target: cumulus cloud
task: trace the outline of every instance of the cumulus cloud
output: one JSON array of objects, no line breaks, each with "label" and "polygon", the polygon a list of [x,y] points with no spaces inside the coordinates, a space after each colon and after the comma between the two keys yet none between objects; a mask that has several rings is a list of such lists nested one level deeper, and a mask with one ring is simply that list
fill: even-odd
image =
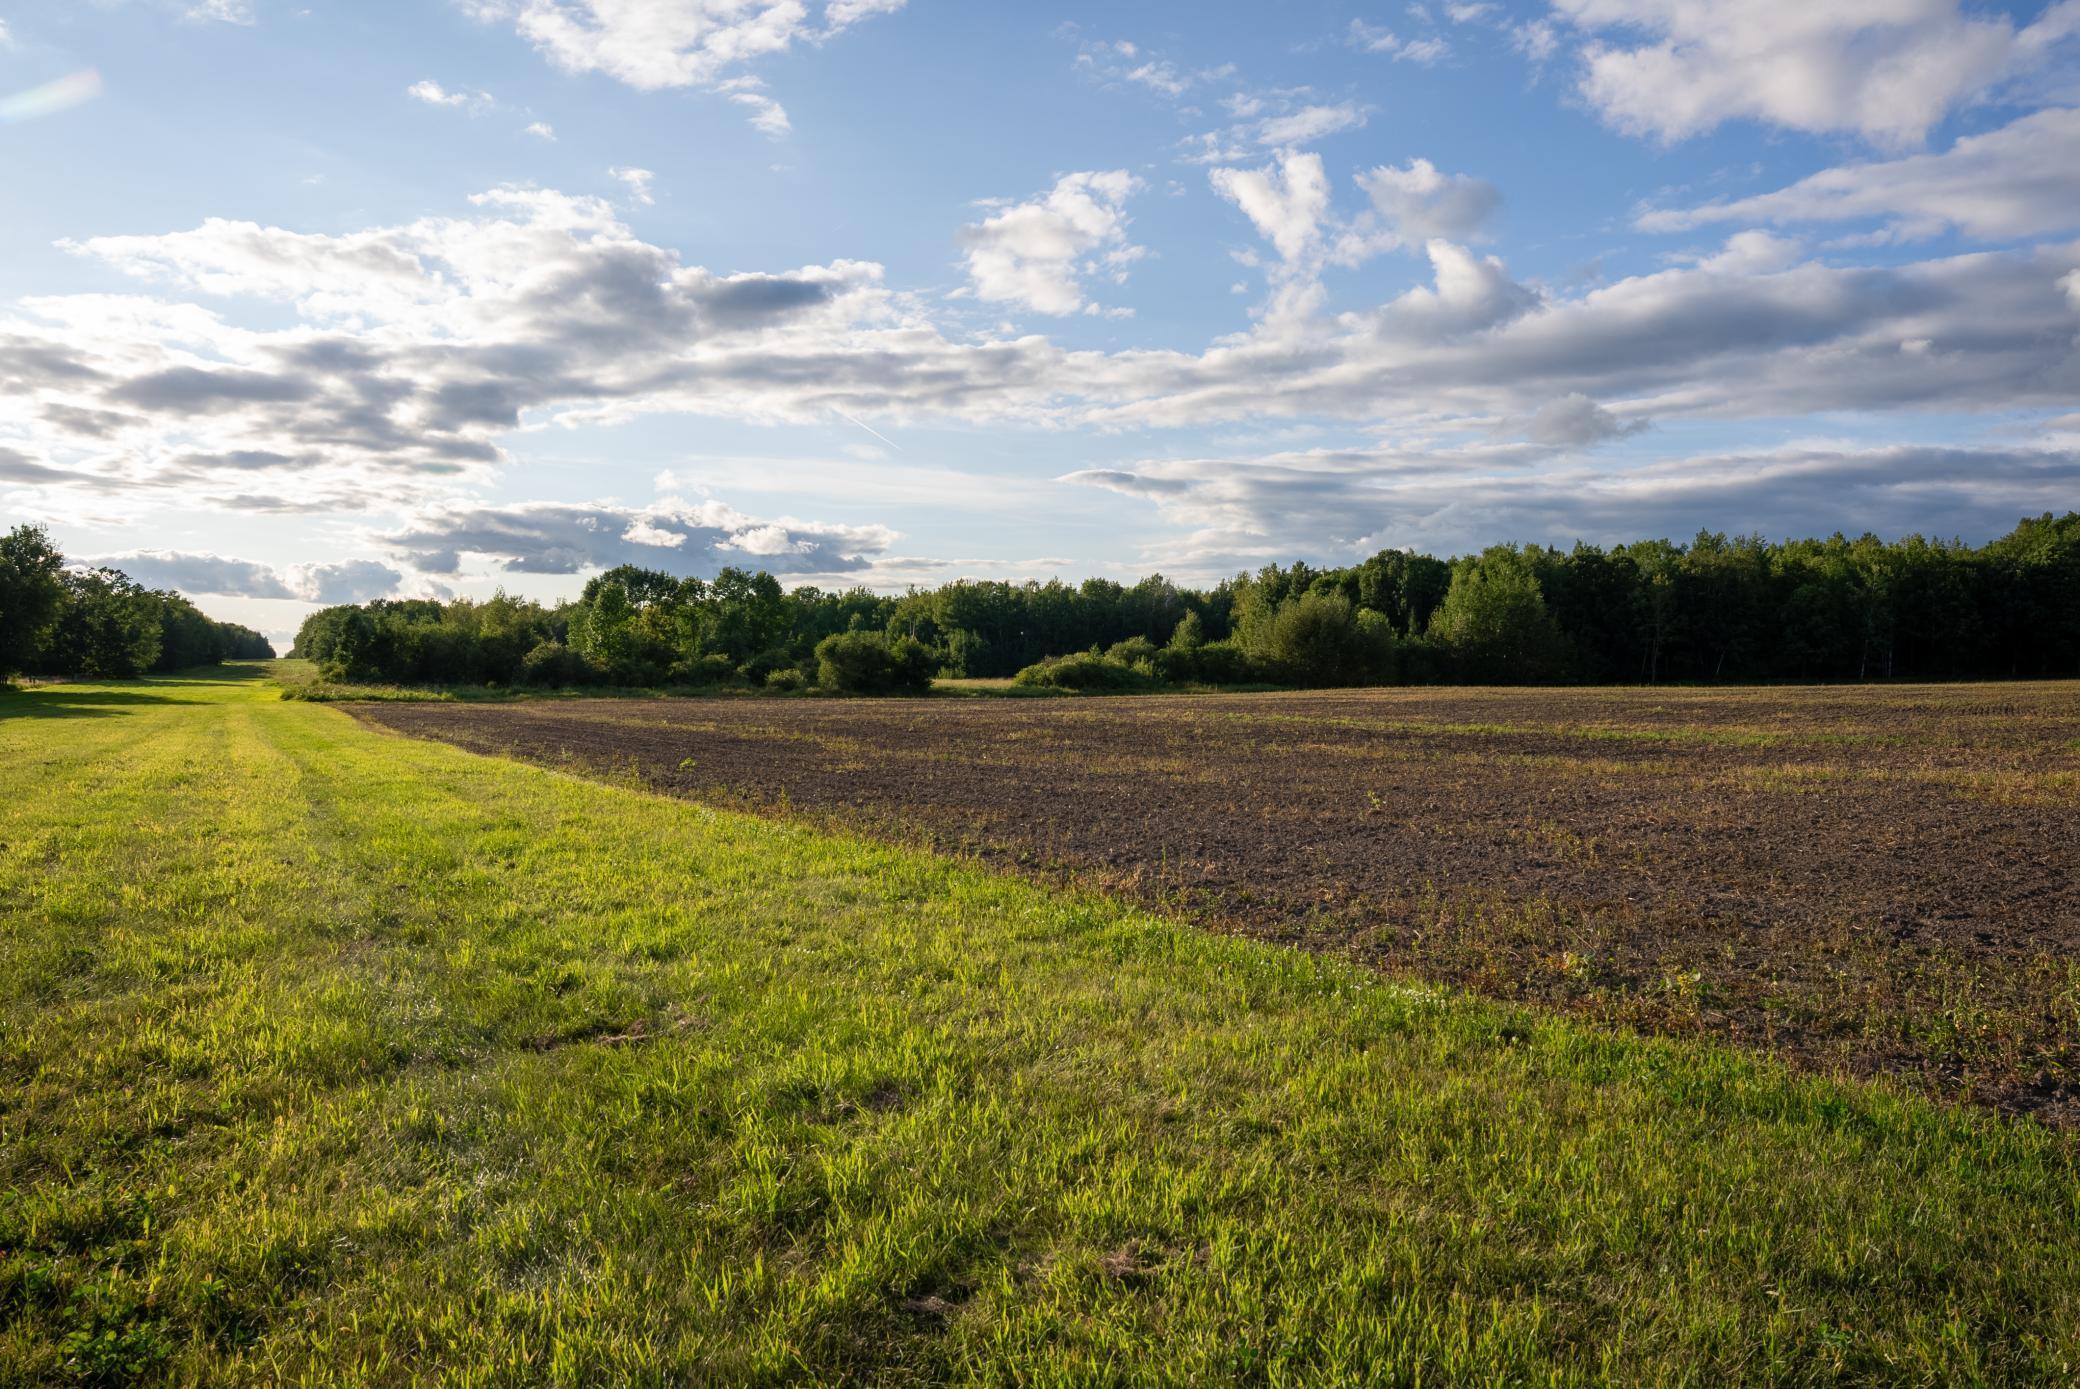
[{"label": "cumulus cloud", "polygon": [[812,267],[795,274],[714,275],[636,240],[602,202],[530,191],[486,195],[477,219],[438,219],[334,238],[220,220],[165,237],[115,237],[68,245],[127,273],[203,294],[289,304],[300,322],[273,332],[239,328],[204,307],[128,296],[90,295],[24,301],[24,317],[0,321],[0,441],[13,428],[33,434],[44,452],[72,457],[108,491],[154,483],[206,487],[230,474],[272,473],[277,485],[313,498],[473,475],[501,457],[493,439],[518,427],[526,410],[577,401],[603,408],[667,388],[669,376],[700,377],[693,361],[732,337],[774,333],[849,299],[839,318],[880,313],[876,267]]},{"label": "cumulus cloud", "polygon": [[550,123],[537,121],[526,127],[523,133],[528,134],[549,142],[555,142],[557,138],[554,128]]},{"label": "cumulus cloud", "polygon": [[361,560],[280,568],[257,562],[202,553],[155,550],[141,550],[89,558],[87,564],[120,570],[147,587],[174,590],[185,594],[292,600],[330,604],[365,602],[394,593],[404,577],[397,569],[374,561]]},{"label": "cumulus cloud", "polygon": [[1406,241],[1422,241],[1439,238],[1462,241],[1477,237],[1501,202],[1499,191],[1490,183],[1472,176],[1442,174],[1428,159],[1415,158],[1405,167],[1383,166],[1358,175],[1358,181],[1390,228]]},{"label": "cumulus cloud", "polygon": [[553,63],[572,72],[599,72],[640,90],[716,85],[735,69],[805,43],[821,43],[866,18],[900,11],[906,0],[828,0],[813,13],[808,0],[463,0],[466,9],[482,21],[509,23]]},{"label": "cumulus cloud", "polygon": [[1896,238],[1931,236],[1953,227],[1985,240],[2017,238],[2080,228],[2080,110],[2054,109],[2027,115],[1998,130],[1958,139],[1948,151],[1831,168],[1772,193],[1689,208],[1650,209],[1639,216],[1636,224],[1649,231],[1680,231],[1711,223],[1737,221],[1782,224],[1871,218],[1888,221]]},{"label": "cumulus cloud", "polygon": [[1473,176],[1441,173],[1428,159],[1414,158],[1405,167],[1383,166],[1357,174],[1357,182],[1372,205],[1339,232],[1332,259],[1353,266],[1383,251],[1423,245],[1435,239],[1462,242],[1483,237],[1488,222],[1502,202],[1500,193],[1491,183]]},{"label": "cumulus cloud", "polygon": [[965,227],[958,234],[973,292],[982,301],[1016,303],[1040,313],[1064,315],[1087,308],[1082,282],[1093,274],[1106,274],[1118,282],[1144,251],[1127,240],[1126,202],[1143,187],[1140,180],[1123,170],[1073,173],[1060,178],[1049,193],[1030,201],[1003,206],[982,222]]},{"label": "cumulus cloud", "polygon": [[1320,155],[1311,153],[1286,152],[1272,165],[1257,169],[1215,168],[1208,175],[1215,192],[1236,206],[1289,264],[1303,261],[1318,246],[1330,203],[1330,185]]},{"label": "cumulus cloud", "polygon": [[759,521],[718,502],[669,499],[637,509],[608,502],[587,504],[539,503],[436,508],[419,515],[406,528],[385,538],[388,545],[423,573],[454,574],[468,557],[488,561],[506,572],[563,575],[632,564],[685,576],[711,577],[724,565],[754,567],[789,576],[850,574],[865,569],[893,543],[896,533],[883,526],[841,526],[783,518]]},{"label": "cumulus cloud", "polygon": [[1732,119],[1753,119],[1808,132],[1851,131],[1888,146],[1916,143],[1950,110],[1997,81],[2043,63],[2052,49],[2080,28],[2080,0],[2057,0],[2034,25],[2019,29],[2006,16],[1965,12],[1957,0],[1861,0],[1854,4],[1815,4],[1805,0],[1746,0],[1738,4],[1709,4],[1686,0],[1554,0],[1555,10],[1595,37],[1583,50],[1582,94],[1609,124],[1623,131],[1673,141],[1702,133]]},{"label": "cumulus cloud", "polygon": [[1549,450],[1525,445],[1492,445],[1456,450],[1370,448],[1151,462],[1068,474],[1064,482],[1100,487],[1150,502],[1181,531],[1143,557],[1181,574],[1219,574],[1297,551],[1356,557],[1385,547],[1415,547],[1443,553],[1466,552],[1503,538],[1566,545],[1578,539],[1609,545],[1657,535],[1683,539],[1706,517],[1715,529],[1788,537],[1838,529],[1896,535],[1927,529],[1929,517],[1944,517],[1944,533],[1986,538],[2010,529],[2018,516],[2066,506],[2080,480],[2080,455],[2066,448],[1807,445],[1679,458],[1620,468],[1554,462]]},{"label": "cumulus cloud", "polygon": [[[2080,243],[1866,267],[1811,262],[1783,238],[1743,232],[1720,254],[1583,290],[1541,292],[1514,281],[1501,263],[1441,237],[1424,243],[1430,281],[1368,307],[1325,312],[1312,281],[1249,329],[1196,350],[1070,351],[1043,337],[950,334],[933,321],[927,302],[887,289],[878,266],[849,262],[770,273],[716,274],[638,238],[602,200],[507,189],[481,197],[472,213],[328,237],[223,220],[172,235],[99,238],[70,248],[181,297],[93,294],[31,298],[0,318],[0,435],[16,480],[58,496],[76,492],[268,513],[430,505],[491,477],[515,431],[673,411],[754,421],[931,420],[1108,428],[1202,426],[1220,421],[1330,417],[1485,434],[1576,392],[1626,420],[1781,418],[1819,411],[2068,411],[2080,392],[2075,315]],[[1273,244],[1306,266],[1324,255],[1327,182],[1315,157],[1300,154],[1220,182]],[[239,327],[202,300],[271,305],[272,327]]]}]

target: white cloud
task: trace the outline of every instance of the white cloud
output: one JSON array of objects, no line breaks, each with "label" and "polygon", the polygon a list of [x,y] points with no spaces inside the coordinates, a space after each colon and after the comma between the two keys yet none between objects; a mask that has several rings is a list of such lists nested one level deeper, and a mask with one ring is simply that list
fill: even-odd
[{"label": "white cloud", "polygon": [[1471,176],[1441,173],[1428,159],[1414,158],[1405,167],[1383,166],[1359,174],[1356,181],[1369,197],[1383,230],[1398,244],[1415,244],[1438,238],[1460,241],[1478,238],[1502,201],[1494,184]]},{"label": "white cloud", "polygon": [[8,51],[14,49],[19,46],[12,36],[5,19],[0,17],[0,51]]},{"label": "white cloud", "polygon": [[1565,546],[1578,539],[1608,545],[1653,536],[1687,537],[1705,517],[1715,529],[1789,537],[1839,530],[1899,535],[1929,528],[1929,517],[1943,517],[1943,533],[1999,534],[2019,516],[2066,508],[2080,480],[2080,453],[2053,447],[1856,446],[1814,440],[1772,449],[1662,459],[1642,466],[1584,465],[1536,445],[1492,444],[1445,450],[1386,445],[1253,456],[1151,461],[1069,474],[1062,480],[1144,499],[1180,531],[1145,551],[1141,559],[1174,574],[1213,576],[1299,552],[1356,558],[1387,547],[1413,547],[1446,554],[1471,552],[1502,537]]},{"label": "white cloud", "polygon": [[424,78],[406,89],[407,95],[425,104],[467,111],[472,114],[480,114],[496,105],[495,99],[487,92],[449,91],[436,81]]},{"label": "white cloud", "polygon": [[1288,152],[1281,155],[1275,165],[1253,170],[1218,168],[1209,171],[1210,182],[1219,195],[1236,205],[1289,265],[1304,261],[1319,244],[1330,201],[1330,186],[1319,154]]},{"label": "white cloud", "polygon": [[[1833,4],[1799,0],[1743,0],[1739,3],[1706,3],[1702,0],[1554,0],[1555,9],[1585,31],[1621,33],[1620,42],[1592,41],[1585,48],[1581,92],[1612,126],[1627,132],[1676,141],[1743,117],[1810,132],[1852,131],[1889,146],[1918,142],[1948,111],[1996,82],[2043,62],[2052,47],[2080,27],[2080,0],[2057,0],[2036,24],[2020,31],[2004,16],[1965,13],[1957,0],[1861,0]],[[1651,41],[1632,42],[1643,31]]]},{"label": "white cloud", "polygon": [[610,176],[622,182],[628,188],[630,198],[636,203],[647,206],[655,203],[653,188],[655,174],[650,170],[633,167],[615,167],[608,171]]},{"label": "white cloud", "polygon": [[764,83],[756,77],[745,76],[725,80],[717,84],[716,90],[725,94],[731,102],[747,108],[751,113],[750,119],[753,127],[772,138],[779,139],[791,132],[790,118],[780,103],[767,94]]},{"label": "white cloud", "polygon": [[1233,65],[1194,70],[1182,69],[1170,60],[1143,50],[1139,45],[1127,40],[1099,40],[1080,42],[1076,59],[1077,70],[1092,80],[1108,86],[1135,85],[1169,100],[1176,100],[1195,87],[1232,76]]},{"label": "white cloud", "polygon": [[[638,238],[606,202],[528,189],[484,194],[468,217],[432,218],[332,237],[219,220],[173,235],[99,238],[67,248],[158,286],[157,293],[40,296],[0,315],[0,479],[73,512],[89,497],[107,514],[179,504],[254,514],[433,505],[489,480],[519,432],[673,412],[764,422],[860,419],[872,427],[932,420],[1113,429],[1341,417],[1384,428],[1490,438],[1577,394],[1620,421],[1776,419],[1815,413],[2069,411],[2080,396],[2080,357],[2073,349],[2080,292],[2080,243],[1878,266],[1838,266],[1802,260],[1796,242],[1746,232],[1704,259],[1582,290],[1534,292],[1489,260],[1441,237],[1426,244],[1431,280],[1372,306],[1327,313],[1306,271],[1325,255],[1328,187],[1316,157],[1297,154],[1259,171],[1229,171],[1227,192],[1295,265],[1292,293],[1250,328],[1196,350],[1070,351],[1038,335],[948,333],[925,300],[884,287],[879,266],[846,261],[773,274],[716,275]],[[264,329],[235,325],[203,296],[274,304]],[[1092,250],[1073,264],[1103,267],[1108,251]]]},{"label": "white cloud", "polygon": [[1687,209],[1654,209],[1639,215],[1637,225],[1650,231],[1679,231],[1710,223],[1732,221],[1790,223],[1869,218],[1887,219],[1898,237],[1928,236],[1955,227],[1980,238],[2006,239],[2080,228],[2080,110],[2056,109],[2035,113],[1989,133],[1961,138],[1947,151],[1828,169],[1775,192]]},{"label": "white cloud", "polygon": [[221,22],[242,25],[251,25],[256,22],[250,0],[200,0],[186,11],[185,18],[198,22]]},{"label": "white cloud", "polygon": [[1082,283],[1089,275],[1110,272],[1118,280],[1143,251],[1128,241],[1125,203],[1142,188],[1141,180],[1122,170],[1066,174],[1044,197],[1002,208],[980,223],[964,227],[959,234],[974,295],[983,301],[1016,303],[1040,313],[1063,315],[1098,306],[1086,304]]},{"label": "white cloud", "polygon": [[612,502],[449,506],[426,510],[383,543],[422,573],[448,575],[460,572],[466,559],[487,561],[502,572],[563,575],[629,564],[710,578],[723,566],[735,564],[792,576],[854,574],[887,552],[898,534],[881,525],[851,526],[783,518],[754,519],[718,501],[668,498],[634,509]]},{"label": "white cloud", "polygon": [[1352,100],[1326,104],[1314,100],[1308,88],[1235,93],[1221,102],[1236,122],[1226,127],[1188,138],[1183,144],[1188,162],[1206,164],[1237,161],[1257,156],[1266,150],[1292,150],[1352,129],[1362,128],[1369,120],[1370,108]]},{"label": "white cloud", "polygon": [[537,121],[526,127],[523,133],[531,135],[549,142],[555,142],[557,138],[556,132],[550,123]]},{"label": "white cloud", "polygon": [[1530,442],[1558,447],[1580,447],[1640,432],[1648,426],[1645,420],[1625,421],[1581,392],[1572,392],[1542,406],[1521,424],[1521,432]]},{"label": "white cloud", "polygon": [[905,0],[830,0],[821,7],[821,23],[812,17],[809,0],[462,0],[467,10],[481,20],[508,23],[554,63],[573,72],[600,72],[641,90],[715,85],[733,70],[801,44],[822,42],[863,19],[900,11]]},{"label": "white cloud", "polygon": [[1442,38],[1434,35],[1413,39],[1403,39],[1390,30],[1353,18],[1345,37],[1345,45],[1360,52],[1389,56],[1398,61],[1407,61],[1427,66],[1440,60],[1449,53],[1449,43]]},{"label": "white cloud", "polygon": [[393,594],[405,577],[398,570],[376,561],[362,560],[323,564],[300,564],[284,568],[211,554],[156,550],[140,550],[91,558],[87,564],[118,569],[148,587],[175,590],[182,594],[292,600],[324,604],[361,603]]}]

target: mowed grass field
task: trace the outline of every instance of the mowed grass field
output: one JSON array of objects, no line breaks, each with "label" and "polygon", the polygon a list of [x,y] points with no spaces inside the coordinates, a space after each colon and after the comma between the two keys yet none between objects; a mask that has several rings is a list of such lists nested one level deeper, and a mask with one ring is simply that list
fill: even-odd
[{"label": "mowed grass field", "polygon": [[1422,988],[1305,952],[1207,934],[1127,905],[992,874],[976,865],[736,814],[371,730],[331,707],[287,702],[251,671],[117,686],[56,686],[0,697],[0,1383],[385,1384],[2059,1384],[2080,1375],[2080,1173],[2072,1138],[2036,1124],[1810,1076],[1701,1040],[1645,1040]]}]

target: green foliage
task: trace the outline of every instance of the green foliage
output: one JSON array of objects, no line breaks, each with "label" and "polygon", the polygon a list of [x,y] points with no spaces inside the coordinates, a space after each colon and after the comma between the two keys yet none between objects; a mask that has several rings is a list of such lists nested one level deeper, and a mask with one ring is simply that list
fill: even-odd
[{"label": "green foliage", "polygon": [[867,632],[847,632],[826,637],[815,647],[819,687],[829,692],[851,694],[920,693],[929,690],[937,666],[934,656],[922,643],[910,638]]},{"label": "green foliage", "polygon": [[0,681],[17,672],[56,676],[80,675],[129,679],[146,673],[180,670],[235,659],[268,659],[275,653],[261,634],[240,626],[212,621],[178,594],[145,589],[118,571],[65,569],[63,558],[40,528],[23,526],[0,537]]},{"label": "green foliage", "polygon": [[1379,613],[1358,609],[1338,592],[1310,589],[1274,603],[1261,591],[1251,594],[1239,610],[1238,641],[1256,669],[1269,679],[1294,685],[1325,686],[1384,683],[1394,678],[1395,637],[1389,621]]},{"label": "green foliage", "polygon": [[63,559],[42,528],[24,525],[0,535],[0,682],[35,663],[48,629],[57,616],[64,591],[61,582]]},{"label": "green foliage", "polygon": [[[1040,667],[1023,687],[1113,689],[1258,683],[1316,686],[1447,681],[1487,683],[1823,680],[2080,675],[2080,513],[2027,520],[2013,534],[1980,549],[1916,537],[1889,544],[1872,536],[1784,542],[1702,533],[1685,546],[1658,539],[1615,548],[1500,546],[1456,561],[1386,550],[1346,569],[1272,565],[1203,591],[1183,590],[1159,574],[1129,586],[1096,577],[1078,585],[962,581],[889,599],[864,591],[782,590],[774,576],[726,568],[711,581],[625,566],[591,578],[578,601],[549,609],[499,596],[487,604],[390,601],[320,612],[307,621],[296,648],[341,680],[454,686],[544,683],[759,688],[787,668],[829,689],[915,688],[914,673],[889,676],[871,642],[848,644],[826,680],[818,650],[832,636],[879,638],[888,651],[922,649],[913,666],[963,678],[998,678]],[[545,643],[567,645],[582,661],[525,671],[527,654]],[[1077,654],[1093,651],[1135,679],[1100,670]]]},{"label": "green foliage", "polygon": [[1456,677],[1473,683],[1522,684],[1549,682],[1563,678],[1569,670],[1564,640],[1546,605],[1538,578],[1525,554],[1511,547],[1496,547],[1456,566],[1449,591],[1431,623],[1429,636],[1445,652]]},{"label": "green foliage", "polygon": [[598,683],[601,671],[583,656],[562,643],[544,640],[530,650],[522,660],[517,683],[540,687],[567,688]]},{"label": "green foliage", "polygon": [[1150,670],[1092,651],[1073,654],[1038,663],[1019,672],[1014,678],[1014,684],[1021,687],[1072,691],[1082,693],[1125,693],[1145,690],[1157,683]]}]

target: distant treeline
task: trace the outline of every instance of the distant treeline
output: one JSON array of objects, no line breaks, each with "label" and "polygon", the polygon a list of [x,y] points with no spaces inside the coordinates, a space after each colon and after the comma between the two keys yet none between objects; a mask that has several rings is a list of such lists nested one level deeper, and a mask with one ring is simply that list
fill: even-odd
[{"label": "distant treeline", "polygon": [[551,607],[501,596],[486,602],[387,601],[321,610],[305,622],[293,653],[316,661],[332,679],[412,684],[737,686],[865,692],[925,689],[935,675],[1018,678],[1022,684],[1087,689],[1192,684],[1597,683],[2049,677],[2080,675],[2080,513],[2031,519],[1983,548],[1913,537],[1892,544],[1871,536],[1777,543],[1705,533],[1686,546],[1652,540],[1613,548],[1500,546],[1452,560],[1388,550],[1350,568],[1272,567],[1197,591],[1155,576],[1129,586],[1095,578],[1078,585],[965,581],[896,597],[805,588],[785,591],[771,575],[726,569],[712,582],[624,566],[591,579],[578,601]]},{"label": "distant treeline", "polygon": [[0,681],[17,674],[126,678],[217,663],[229,659],[270,659],[276,654],[263,635],[248,628],[210,620],[179,594],[146,589],[115,569],[70,569],[42,529],[23,525],[0,536]]}]

